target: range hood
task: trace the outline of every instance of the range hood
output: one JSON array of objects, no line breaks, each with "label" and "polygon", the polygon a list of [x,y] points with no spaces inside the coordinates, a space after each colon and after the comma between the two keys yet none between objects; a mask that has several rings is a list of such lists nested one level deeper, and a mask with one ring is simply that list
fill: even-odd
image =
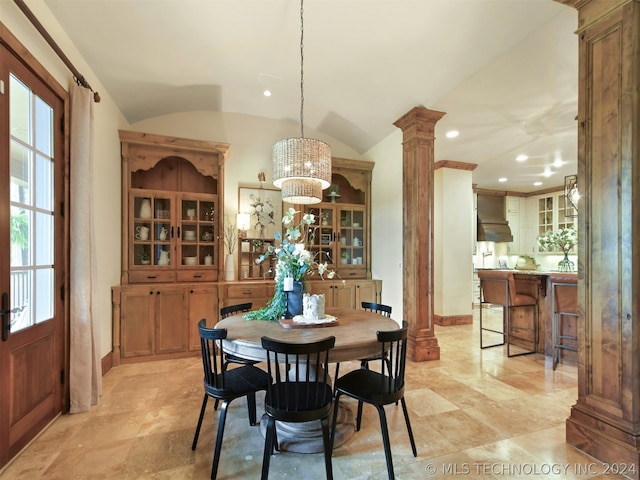
[{"label": "range hood", "polygon": [[505,216],[505,197],[496,195],[477,194],[477,241],[507,242],[513,242],[513,237]]}]

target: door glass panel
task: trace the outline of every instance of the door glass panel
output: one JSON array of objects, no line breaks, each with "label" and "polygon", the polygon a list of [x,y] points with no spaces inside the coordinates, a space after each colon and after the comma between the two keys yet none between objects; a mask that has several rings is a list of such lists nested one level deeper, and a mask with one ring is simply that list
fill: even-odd
[{"label": "door glass panel", "polygon": [[45,155],[51,157],[53,152],[52,150],[53,144],[52,140],[53,136],[52,126],[53,110],[41,99],[35,96],[35,116],[36,120],[35,135],[35,143],[36,149]]},{"label": "door glass panel", "polygon": [[53,308],[53,296],[54,274],[54,268],[40,268],[36,270],[36,280],[35,287],[36,297],[33,303],[35,306],[35,320],[37,324],[51,319],[54,315]]},{"label": "door glass panel", "polygon": [[35,253],[36,257],[34,262],[36,266],[41,266],[45,265],[52,266],[54,257],[53,244],[50,240],[53,236],[53,216],[49,213],[36,212],[35,232],[34,233]]},{"label": "door glass panel", "polygon": [[10,167],[11,279],[10,283],[11,333],[51,319],[54,315],[54,211],[53,159],[51,155],[54,150],[52,125],[53,109],[37,96],[12,73],[10,79]]},{"label": "door glass panel", "polygon": [[17,139],[24,143],[28,144],[30,137],[31,109],[31,93],[27,86],[22,83],[16,76],[10,74],[9,90],[10,88],[10,133],[12,137]]},{"label": "door glass panel", "polygon": [[53,210],[53,201],[54,197],[53,184],[53,172],[54,166],[51,160],[40,155],[36,155],[36,168],[35,172],[36,176],[36,183],[38,187],[36,190],[35,206],[40,209]]},{"label": "door glass panel", "polygon": [[31,156],[28,148],[12,140],[10,144],[11,172],[10,199],[12,203],[30,204],[31,198],[30,192],[32,167],[31,162]]}]

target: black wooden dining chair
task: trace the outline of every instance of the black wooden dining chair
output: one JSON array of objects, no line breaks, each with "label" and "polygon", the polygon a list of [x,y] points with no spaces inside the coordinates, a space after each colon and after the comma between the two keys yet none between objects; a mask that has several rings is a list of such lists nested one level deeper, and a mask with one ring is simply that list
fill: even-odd
[{"label": "black wooden dining chair", "polygon": [[335,346],[335,337],[332,336],[312,343],[288,343],[262,336],[262,346],[267,352],[267,371],[272,380],[265,398],[265,410],[268,417],[263,458],[262,475],[263,480],[268,478],[270,459],[277,441],[275,422],[307,422],[320,419],[323,436],[326,476],[328,480],[332,479],[331,447],[329,436],[329,413],[332,405],[333,393],[328,373],[329,351]]},{"label": "black wooden dining chair", "polygon": [[252,365],[246,365],[229,370],[223,369],[224,355],[224,348],[222,340],[227,337],[227,330],[207,328],[204,318],[198,324],[201,346],[201,352],[204,371],[204,396],[197,426],[192,445],[192,450],[196,449],[198,439],[209,396],[222,402],[220,413],[211,473],[211,480],[216,478],[221,449],[228,406],[234,399],[246,396],[250,425],[256,425],[256,399],[255,395],[257,391],[266,390],[270,383],[269,375],[264,371]]},{"label": "black wooden dining chair", "polygon": [[[252,302],[240,304],[225,306],[220,309],[220,316],[222,320],[228,317],[237,313],[246,312],[250,311],[252,307]],[[253,365],[260,362],[243,358],[229,353],[225,354],[225,361],[222,367],[225,369],[232,363],[244,365]]]},{"label": "black wooden dining chair", "polygon": [[[391,317],[392,307],[387,305],[376,303],[363,301],[361,304],[362,309],[380,314],[389,318]],[[370,361],[374,361],[382,358],[380,353],[364,358],[360,359],[360,368],[367,369]],[[361,424],[360,419],[363,406],[363,402],[358,402],[358,414],[357,418],[356,431],[360,431]],[[340,364],[336,362],[335,379],[339,378],[339,370]]]},{"label": "black wooden dining chair", "polygon": [[[252,307],[252,302],[240,304],[231,305],[220,308],[220,316],[222,320],[237,313],[246,312],[250,311]],[[230,364],[249,365],[254,365],[261,362],[243,358],[227,352],[225,353],[224,362],[221,367],[226,370]],[[220,401],[216,399],[213,409],[217,410]]]},{"label": "black wooden dining chair", "polygon": [[[369,369],[359,369],[350,372],[335,381],[335,399],[333,421],[331,436],[331,450],[333,450],[339,400],[341,395],[347,395],[359,401],[375,406],[379,415],[389,480],[394,479],[394,474],[389,435],[384,407],[399,400],[402,405],[405,420],[414,457],[418,456],[404,396],[406,355],[408,323],[404,321],[401,329],[377,332],[377,338],[381,348],[380,353],[380,372]],[[358,425],[361,420],[361,410],[357,418]]]},{"label": "black wooden dining chair", "polygon": [[[369,302],[361,302],[361,306],[363,310],[367,311],[371,311],[380,314],[389,318],[391,317],[392,307],[387,305]],[[381,358],[380,354],[377,354],[366,358],[360,359],[361,364],[361,368],[368,368],[368,362],[371,361],[378,360]]]}]

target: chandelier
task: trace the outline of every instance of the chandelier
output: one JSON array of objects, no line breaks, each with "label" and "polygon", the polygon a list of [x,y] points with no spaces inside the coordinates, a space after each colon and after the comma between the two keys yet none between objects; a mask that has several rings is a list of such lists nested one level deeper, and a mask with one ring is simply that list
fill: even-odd
[{"label": "chandelier", "polygon": [[304,133],[304,17],[303,0],[301,0],[300,7],[300,88],[301,92],[300,117],[301,135],[297,138],[288,138],[276,142],[273,147],[272,163],[273,167],[273,184],[281,190],[283,201],[296,204],[310,204],[322,202],[322,191],[330,186],[331,180],[331,149],[328,144],[317,139],[305,138]]}]

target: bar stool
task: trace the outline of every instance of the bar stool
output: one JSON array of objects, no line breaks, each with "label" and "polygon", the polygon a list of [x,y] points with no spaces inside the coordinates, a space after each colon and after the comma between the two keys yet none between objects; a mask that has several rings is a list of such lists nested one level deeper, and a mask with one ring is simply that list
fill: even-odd
[{"label": "bar stool", "polygon": [[[569,335],[563,332],[563,317],[568,316],[577,318],[579,314],[578,307],[578,303],[577,274],[565,273],[552,273],[549,278],[552,294],[552,320],[553,370],[555,370],[559,362],[560,350],[561,349],[577,352],[577,336]],[[576,333],[577,331],[577,321],[576,323]],[[565,343],[569,341],[574,343]]]},{"label": "bar stool", "polygon": [[[478,270],[478,275],[480,282],[481,295],[480,304],[480,343],[481,349],[489,348],[506,344],[508,357],[536,353],[537,327],[537,301],[535,297],[517,292],[513,272],[501,270]],[[483,304],[501,305],[503,309],[503,320],[502,331],[483,326]],[[510,348],[511,344],[510,340],[511,332],[517,330],[531,332],[532,336],[532,350],[511,354]],[[513,325],[511,319],[512,309],[521,307],[532,307],[533,311],[532,324],[531,328]],[[502,342],[484,346],[483,337],[483,331],[488,331],[502,335]]]}]

